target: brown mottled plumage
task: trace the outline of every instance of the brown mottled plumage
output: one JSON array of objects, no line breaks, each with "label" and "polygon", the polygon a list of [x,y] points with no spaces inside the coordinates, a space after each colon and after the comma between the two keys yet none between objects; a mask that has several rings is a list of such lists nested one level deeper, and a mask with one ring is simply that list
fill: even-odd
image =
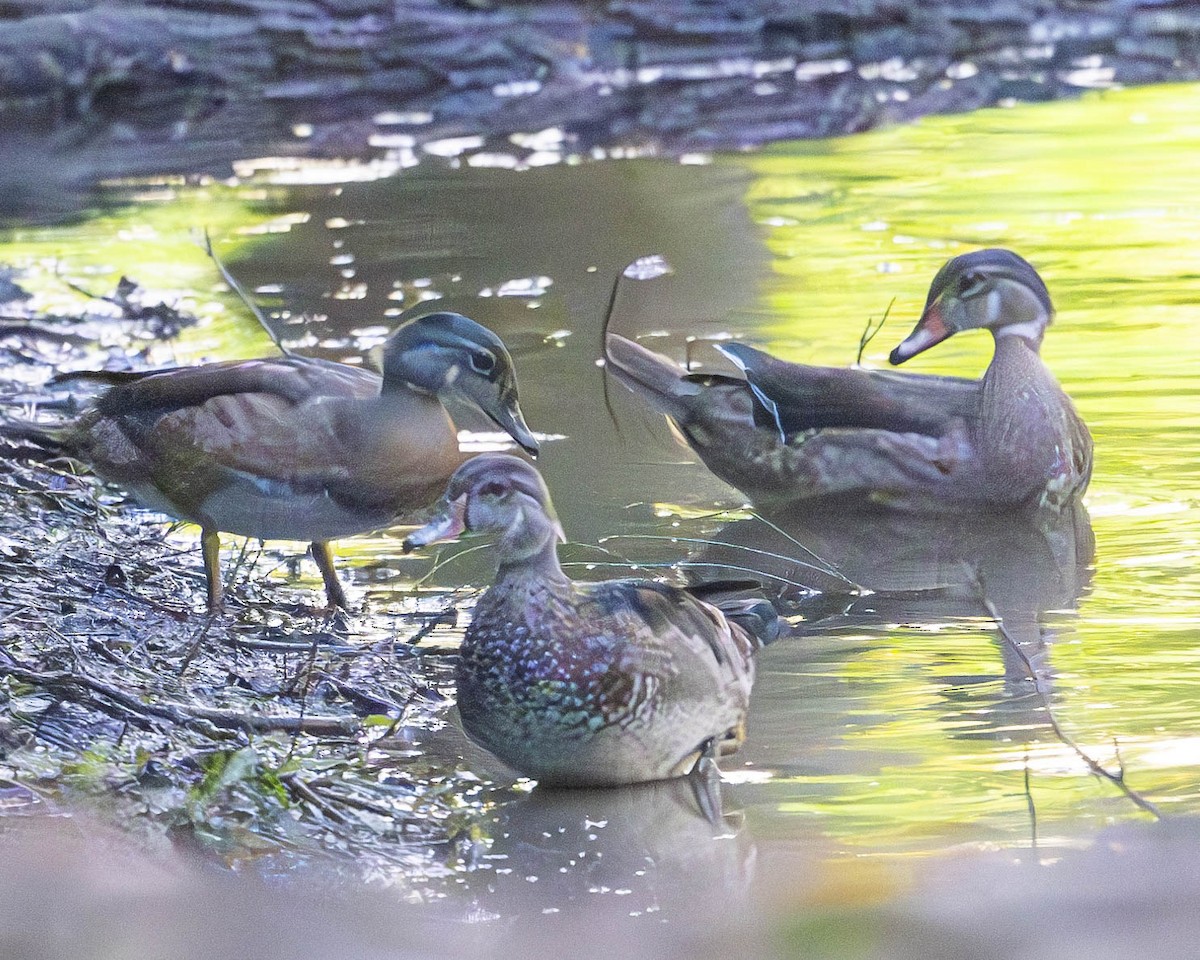
[{"label": "brown mottled plumage", "polygon": [[[617,580],[594,583],[574,583],[560,568],[555,547],[562,534],[543,482],[532,466],[514,457],[487,454],[464,464],[450,481],[439,517],[406,539],[406,549],[474,531],[495,538],[498,577],[476,606],[456,672],[459,710],[468,735],[524,775],[558,786],[611,785],[670,778],[688,772],[706,748],[729,753],[741,743],[754,669],[754,654],[777,626],[773,612],[763,615],[764,602],[733,601],[725,612],[680,588],[648,580]],[[762,628],[754,636],[741,623]]]},{"label": "brown mottled plumage", "polygon": [[722,376],[694,377],[636,343],[612,334],[608,337],[609,367],[620,381],[669,416],[711,471],[761,504],[775,506],[825,498],[850,498],[914,509],[1006,509],[1025,507],[1058,509],[1083,495],[1091,475],[1092,439],[1073,404],[1040,359],[1039,348],[1054,311],[1043,281],[1026,261],[1008,250],[987,249],[953,258],[934,277],[922,318],[908,338],[891,353],[896,365],[963,329],[988,328],[997,342],[993,359],[981,380],[818,367],[786,363],[739,343],[717,347],[743,370],[746,380]]},{"label": "brown mottled plumage", "polygon": [[405,323],[383,346],[383,376],[359,367],[293,356],[212,364],[132,375],[95,374],[92,378],[111,386],[77,421],[59,430],[23,425],[24,436],[90,464],[102,478],[123,486],[145,505],[201,526],[211,609],[221,605],[221,586],[217,567],[218,531],[266,539],[310,539],[332,605],[346,606],[345,596],[333,570],[328,541],[385,527],[435,500],[451,474],[468,457],[458,448],[457,431],[438,394],[469,399],[531,453],[537,446],[520,412],[511,360],[499,338],[463,315],[435,312]]}]

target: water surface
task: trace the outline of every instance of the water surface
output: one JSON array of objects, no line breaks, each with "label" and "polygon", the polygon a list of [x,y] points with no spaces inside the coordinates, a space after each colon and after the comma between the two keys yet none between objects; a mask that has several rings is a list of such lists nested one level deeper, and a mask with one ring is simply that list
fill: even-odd
[{"label": "water surface", "polygon": [[[723,538],[764,548],[738,494],[710,476],[634,398],[611,386],[618,427],[605,410],[598,333],[613,278],[625,263],[648,252],[666,256],[675,274],[623,288],[611,324],[625,335],[654,334],[662,352],[716,365],[719,355],[687,338],[732,334],[797,361],[852,363],[864,324],[891,311],[863,361],[877,367],[917,318],[929,280],[947,257],[980,246],[1011,246],[1039,268],[1060,312],[1042,351],[1096,435],[1096,468],[1085,515],[1059,530],[1031,530],[1016,522],[894,530],[866,520],[803,527],[797,538],[877,594],[804,601],[800,635],[763,653],[746,749],[725,767],[727,822],[708,824],[680,786],[560,798],[504,790],[444,879],[426,878],[425,893],[500,916],[518,903],[544,910],[610,893],[619,913],[660,912],[679,876],[739,897],[759,855],[800,849],[819,872],[847,860],[930,856],[965,846],[1047,852],[1086,842],[1102,825],[1147,817],[1111,784],[1095,778],[1049,725],[1045,708],[1080,746],[1168,813],[1200,813],[1200,573],[1200,401],[1195,303],[1200,293],[1200,120],[1194,87],[1163,87],[952,117],[835,141],[783,145],[748,155],[572,163],[527,170],[431,163],[377,177],[369,168],[258,164],[230,182],[140,184],[117,192],[130,202],[68,227],[10,230],[0,260],[28,266],[56,257],[64,274],[100,289],[124,272],[190,299],[212,322],[150,351],[152,362],[257,355],[270,344],[218,282],[187,231],[207,225],[232,268],[274,311],[287,338],[325,356],[349,356],[378,343],[395,319],[430,298],[492,326],[515,348],[527,420],[550,436],[541,464],[572,544],[563,551],[579,577],[622,574],[632,565],[683,559],[700,547],[639,537]],[[340,554],[377,604],[404,593],[429,562],[400,556],[398,540],[381,534],[341,545]],[[988,362],[990,337],[961,335],[909,364],[917,370],[976,376]],[[504,786],[514,779],[448,727],[419,747]],[[990,617],[997,607],[1049,675],[1042,694],[1021,678]],[[483,584],[487,568],[476,555],[440,570],[439,582]],[[46,304],[71,302],[52,277],[35,271],[28,280]],[[429,642],[452,646],[459,634],[445,626]],[[753,568],[763,559],[743,550],[733,556]]]}]

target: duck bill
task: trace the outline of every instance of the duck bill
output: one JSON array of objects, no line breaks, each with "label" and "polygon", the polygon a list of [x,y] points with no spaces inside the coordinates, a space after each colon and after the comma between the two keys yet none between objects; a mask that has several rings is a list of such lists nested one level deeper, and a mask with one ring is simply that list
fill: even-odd
[{"label": "duck bill", "polygon": [[445,502],[441,511],[428,523],[409,534],[403,541],[402,550],[406,554],[414,550],[434,543],[456,539],[465,532],[466,510],[466,494],[452,501]]},{"label": "duck bill", "polygon": [[539,445],[538,441],[526,423],[522,413],[515,399],[509,402],[491,409],[484,408],[484,411],[491,420],[504,431],[527,453],[536,460],[539,450]]},{"label": "duck bill", "polygon": [[946,339],[954,332],[944,319],[940,303],[935,303],[929,306],[910,335],[890,353],[889,362],[893,365],[898,365]]}]

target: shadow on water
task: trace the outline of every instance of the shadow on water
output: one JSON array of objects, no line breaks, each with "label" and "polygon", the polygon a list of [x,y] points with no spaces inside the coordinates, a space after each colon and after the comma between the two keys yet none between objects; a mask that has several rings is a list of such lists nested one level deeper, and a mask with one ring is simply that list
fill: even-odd
[{"label": "shadow on water", "polygon": [[[735,521],[714,533],[712,545],[694,556],[706,576],[733,576],[749,566],[804,617],[795,630],[800,637],[889,624],[919,626],[992,617],[1010,642],[998,642],[1006,681],[1022,682],[1034,675],[1049,679],[1046,612],[1074,609],[1090,578],[1096,544],[1086,508],[1078,502],[1060,514],[919,514],[867,507],[812,506]],[[737,564],[726,572],[722,564]]]},{"label": "shadow on water", "polygon": [[[1085,506],[1078,503],[1060,514],[917,514],[874,507],[825,505],[769,514],[733,522],[712,534],[712,543],[682,564],[705,577],[743,575],[748,566],[762,575],[793,620],[793,635],[781,645],[820,644],[835,636],[873,637],[868,643],[905,642],[887,638],[892,629],[934,631],[963,626],[992,636],[998,669],[962,674],[940,673],[946,712],[964,711],[977,719],[969,728],[952,732],[952,737],[1031,740],[1047,734],[1047,697],[1054,690],[1053,642],[1071,631],[1072,616],[1091,577],[1096,542]],[[767,670],[771,675],[786,654],[772,649]],[[781,754],[774,763],[788,763]]]}]

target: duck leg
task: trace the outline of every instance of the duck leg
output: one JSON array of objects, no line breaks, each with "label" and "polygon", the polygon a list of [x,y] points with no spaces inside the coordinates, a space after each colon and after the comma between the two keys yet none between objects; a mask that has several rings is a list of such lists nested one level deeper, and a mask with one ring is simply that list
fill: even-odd
[{"label": "duck leg", "polygon": [[349,605],[343,587],[338,578],[334,565],[332,552],[329,542],[315,541],[311,545],[311,553],[322,575],[330,608],[348,609]]},{"label": "duck leg", "polygon": [[716,737],[707,739],[701,747],[695,763],[686,776],[700,811],[707,821],[714,826],[720,824],[723,819],[723,805],[720,784],[720,772],[716,761],[720,751]]},{"label": "duck leg", "polygon": [[206,577],[208,608],[209,614],[219,612],[223,607],[223,591],[219,561],[220,542],[217,530],[202,527],[201,545],[203,561]]}]

